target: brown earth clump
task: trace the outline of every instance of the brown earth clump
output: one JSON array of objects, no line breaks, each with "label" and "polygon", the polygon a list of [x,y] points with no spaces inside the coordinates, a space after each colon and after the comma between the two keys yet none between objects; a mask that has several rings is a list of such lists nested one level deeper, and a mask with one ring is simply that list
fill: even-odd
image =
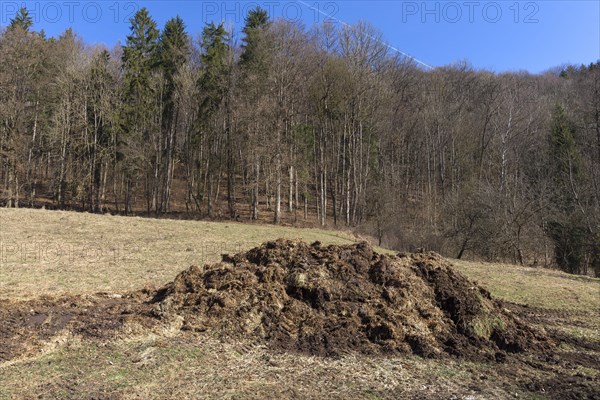
[{"label": "brown earth clump", "polygon": [[139,292],[124,296],[104,294],[100,293],[88,296],[68,296],[52,297],[44,296],[37,299],[24,302],[14,302],[4,301],[0,302],[0,363],[17,358],[38,355],[47,348],[65,341],[68,337],[77,336],[90,339],[111,340],[123,333],[123,329],[128,326],[138,326],[142,329],[150,329],[156,324],[156,320],[149,317],[151,306],[143,301],[143,293]]},{"label": "brown earth clump", "polygon": [[446,260],[434,253],[399,254],[395,256],[378,254],[366,243],[343,246],[322,246],[318,242],[311,245],[296,241],[279,240],[234,256],[224,256],[221,263],[200,268],[193,267],[181,273],[173,282],[156,293],[152,314],[162,319],[183,318],[183,329],[193,331],[212,331],[228,337],[253,338],[275,349],[330,356],[351,352],[392,355],[412,353],[427,357],[451,355],[502,360],[509,354],[548,347],[548,340],[544,333],[534,330],[514,316],[482,288],[454,270]]}]

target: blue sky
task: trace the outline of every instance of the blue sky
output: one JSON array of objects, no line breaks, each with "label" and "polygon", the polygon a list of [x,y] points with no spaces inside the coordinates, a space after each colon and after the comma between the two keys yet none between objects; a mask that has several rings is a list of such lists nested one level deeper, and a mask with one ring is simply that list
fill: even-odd
[{"label": "blue sky", "polygon": [[171,17],[179,14],[185,21],[191,34],[198,35],[205,22],[225,20],[239,32],[247,10],[259,5],[270,11],[271,16],[303,21],[307,26],[331,16],[338,23],[354,23],[361,20],[370,22],[381,31],[390,45],[429,65],[438,66],[461,61],[468,61],[475,67],[499,72],[525,70],[536,73],[564,63],[587,64],[600,60],[600,0],[580,1],[479,1],[475,0],[439,1],[375,0],[371,1],[261,0],[236,1],[160,0],[147,1],[77,0],[44,1],[0,0],[0,25],[5,26],[21,5],[26,5],[33,15],[36,29],[44,29],[49,36],[56,36],[70,26],[89,43],[102,43],[111,48],[128,34],[128,18],[141,7],[147,7],[160,26]]}]

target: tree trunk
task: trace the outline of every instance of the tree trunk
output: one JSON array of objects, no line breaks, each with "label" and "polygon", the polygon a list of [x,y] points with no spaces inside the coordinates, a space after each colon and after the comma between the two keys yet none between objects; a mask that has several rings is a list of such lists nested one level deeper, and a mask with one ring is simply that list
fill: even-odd
[{"label": "tree trunk", "polygon": [[292,213],[294,209],[293,204],[293,195],[294,183],[293,185],[294,179],[294,167],[290,165],[289,170],[289,190],[288,209],[288,213]]},{"label": "tree trunk", "polygon": [[258,160],[256,160],[254,165],[255,169],[255,177],[253,190],[252,207],[252,220],[258,220],[259,216],[258,207],[259,201],[260,169],[260,164]]},{"label": "tree trunk", "polygon": [[281,160],[278,154],[276,164],[276,190],[275,209],[275,213],[274,222],[279,225],[281,222],[281,197],[282,181]]}]

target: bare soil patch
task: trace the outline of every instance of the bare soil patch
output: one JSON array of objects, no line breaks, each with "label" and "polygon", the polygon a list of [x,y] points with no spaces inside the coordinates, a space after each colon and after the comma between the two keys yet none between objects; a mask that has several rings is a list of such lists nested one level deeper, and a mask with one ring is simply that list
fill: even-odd
[{"label": "bare soil patch", "polygon": [[144,328],[149,328],[156,324],[149,316],[150,306],[141,299],[142,292],[125,296],[100,294],[92,296],[80,296],[42,297],[40,299],[22,302],[4,302],[0,307],[0,362],[38,355],[50,344],[65,337],[77,335],[87,339],[95,339],[106,340],[114,338],[123,333],[123,329],[129,326],[138,325]]}]

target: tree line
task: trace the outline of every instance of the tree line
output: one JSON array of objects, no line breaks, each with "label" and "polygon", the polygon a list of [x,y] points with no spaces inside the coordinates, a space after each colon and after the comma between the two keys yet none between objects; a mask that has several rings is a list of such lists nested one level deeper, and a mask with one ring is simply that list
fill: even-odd
[{"label": "tree line", "polygon": [[600,61],[586,66],[570,66],[535,75],[524,72],[494,73],[475,69],[465,63],[425,70],[390,50],[378,31],[365,22],[343,27],[327,23],[306,28],[297,23],[272,19],[259,7],[248,14],[239,44],[224,24],[207,23],[197,39],[189,34],[181,17],[170,19],[161,30],[144,7],[134,16],[124,45],[110,49],[85,43],[70,29],[55,39],[35,30],[24,7],[0,34],[0,174],[2,203],[7,207],[46,205],[58,208],[129,214],[142,212],[159,216],[179,211],[193,217],[272,221],[277,224],[313,221],[321,225],[347,226],[376,238],[380,244],[399,249],[425,247],[447,255],[560,267],[567,272],[600,275]]}]

